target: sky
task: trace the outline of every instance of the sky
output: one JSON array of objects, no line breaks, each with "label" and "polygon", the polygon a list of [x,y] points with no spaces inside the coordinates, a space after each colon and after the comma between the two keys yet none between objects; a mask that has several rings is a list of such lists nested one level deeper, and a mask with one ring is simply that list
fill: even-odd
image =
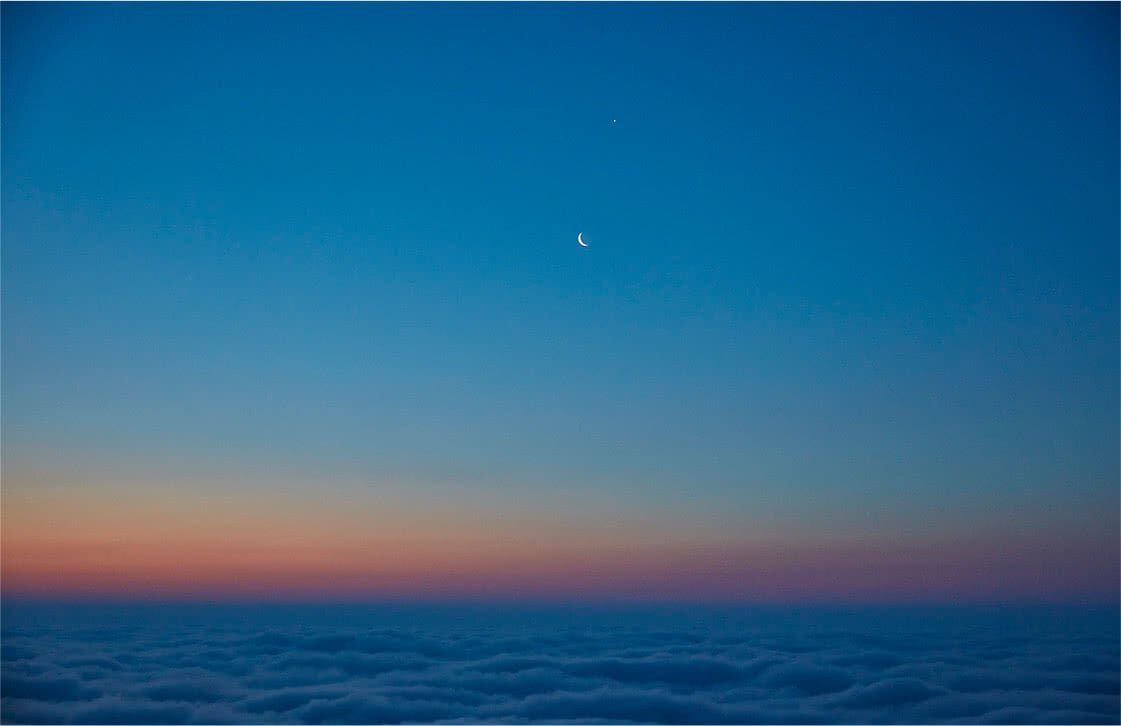
[{"label": "sky", "polygon": [[8,597],[241,600],[695,600],[729,602],[1117,601],[1119,563],[1119,12],[1116,4],[3,4],[2,15],[2,584]]}]

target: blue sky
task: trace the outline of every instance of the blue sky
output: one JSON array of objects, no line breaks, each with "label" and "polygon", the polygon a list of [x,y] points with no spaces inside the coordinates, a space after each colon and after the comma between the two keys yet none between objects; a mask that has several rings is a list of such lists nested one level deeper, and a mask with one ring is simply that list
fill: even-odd
[{"label": "blue sky", "polygon": [[[96,496],[104,482],[187,482],[170,498],[219,489],[229,480],[262,501],[287,485],[344,506],[372,486],[413,502],[473,503],[497,512],[531,508],[579,523],[602,511],[724,532],[777,531],[794,540],[838,536],[890,540],[915,531],[950,540],[962,529],[1007,543],[1060,541],[1075,532],[1115,543],[1118,527],[1118,11],[1115,4],[737,4],[5,5],[3,12],[3,446],[6,489],[33,501],[43,479]],[[1116,549],[1100,552],[1107,587],[1116,581]]]}]

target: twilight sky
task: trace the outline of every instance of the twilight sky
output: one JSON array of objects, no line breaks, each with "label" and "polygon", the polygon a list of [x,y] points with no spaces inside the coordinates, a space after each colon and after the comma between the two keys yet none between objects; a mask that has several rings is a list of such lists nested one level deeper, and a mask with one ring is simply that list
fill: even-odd
[{"label": "twilight sky", "polygon": [[780,600],[1117,600],[1119,511],[1118,6],[1037,3],[986,5],[287,4],[9,5],[2,6],[3,584],[7,595],[299,599],[470,598]]}]

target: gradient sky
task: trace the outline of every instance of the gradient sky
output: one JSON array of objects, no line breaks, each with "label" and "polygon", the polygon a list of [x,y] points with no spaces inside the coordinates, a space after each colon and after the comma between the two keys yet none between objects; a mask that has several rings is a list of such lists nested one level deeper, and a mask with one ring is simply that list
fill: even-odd
[{"label": "gradient sky", "polygon": [[1117,4],[420,4],[4,4],[2,9],[3,397],[3,584],[7,595],[319,599],[489,597],[759,600],[1117,599],[1119,560],[1119,13]]}]

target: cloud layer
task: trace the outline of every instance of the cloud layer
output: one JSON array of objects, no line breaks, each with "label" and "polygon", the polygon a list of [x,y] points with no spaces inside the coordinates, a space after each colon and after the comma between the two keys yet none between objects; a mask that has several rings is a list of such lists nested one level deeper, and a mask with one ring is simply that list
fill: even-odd
[{"label": "cloud layer", "polygon": [[444,610],[438,615],[354,609],[332,613],[309,607],[257,615],[250,608],[240,611],[150,607],[111,615],[77,608],[38,617],[30,605],[15,617],[4,618],[0,718],[6,723],[155,723],[289,722],[298,723],[493,722],[792,723],[862,722],[1015,723],[1118,723],[1119,663],[1116,617],[1067,612],[1031,615],[955,611],[850,613],[712,612],[497,612]]}]

